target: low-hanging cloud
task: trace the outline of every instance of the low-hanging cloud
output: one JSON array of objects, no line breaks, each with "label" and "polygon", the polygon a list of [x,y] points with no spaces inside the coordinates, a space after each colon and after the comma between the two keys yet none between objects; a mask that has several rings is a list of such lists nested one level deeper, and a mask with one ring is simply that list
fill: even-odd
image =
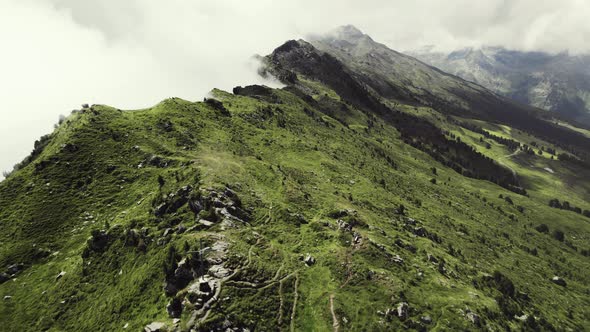
[{"label": "low-hanging cloud", "polygon": [[0,92],[2,119],[0,123],[0,170],[8,170],[29,152],[35,139],[48,132],[61,114],[67,114],[82,103],[103,103],[126,109],[150,106],[167,97],[176,96],[191,100],[198,100],[214,87],[230,90],[233,86],[262,82],[251,63],[252,54],[266,54],[286,40],[328,30],[341,24],[353,24],[380,41],[395,49],[406,50],[425,45],[435,45],[442,51],[468,46],[494,45],[523,50],[589,52],[590,23],[586,20],[590,13],[590,2],[583,0],[534,1],[530,0],[492,0],[484,1],[462,0],[416,0],[412,1],[366,0],[362,1],[340,0],[315,1],[237,0],[124,0],[81,1],[77,0],[0,0],[0,39],[2,43],[0,54]]}]

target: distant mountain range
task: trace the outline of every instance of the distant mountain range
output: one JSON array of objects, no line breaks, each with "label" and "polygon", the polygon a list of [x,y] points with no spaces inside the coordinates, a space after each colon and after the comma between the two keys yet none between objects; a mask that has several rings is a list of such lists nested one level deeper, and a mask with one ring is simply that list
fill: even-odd
[{"label": "distant mountain range", "polygon": [[590,125],[590,55],[569,55],[568,53],[550,54],[539,52],[524,52],[509,50],[499,47],[467,48],[447,53],[436,51],[430,45],[417,50],[405,53],[444,71],[479,84],[500,94],[533,106],[558,113],[568,118]]}]

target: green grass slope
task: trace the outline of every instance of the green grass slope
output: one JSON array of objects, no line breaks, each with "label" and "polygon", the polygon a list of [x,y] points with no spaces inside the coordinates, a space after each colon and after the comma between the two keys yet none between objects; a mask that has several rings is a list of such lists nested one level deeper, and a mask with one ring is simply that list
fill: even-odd
[{"label": "green grass slope", "polygon": [[[587,192],[568,184],[563,177],[527,166],[524,161],[504,160],[524,178],[529,196],[521,196],[486,181],[464,177],[402,141],[396,128],[347,104],[337,113],[327,111],[330,104],[342,105],[335,92],[316,82],[308,82],[314,104],[287,90],[274,90],[267,96],[239,96],[214,89],[215,101],[191,103],[174,97],[146,110],[123,111],[98,104],[71,115],[48,139],[33,161],[0,183],[0,267],[5,270],[0,288],[0,331],[85,331],[140,330],[152,322],[162,322],[167,328],[179,330],[323,331],[460,330],[583,330],[588,328],[590,269],[589,256],[590,220],[573,212],[548,207],[547,200],[558,189],[575,205],[589,209]],[[479,136],[443,119],[436,124],[459,135],[479,150]],[[200,280],[215,280],[214,296],[206,296],[192,287]],[[486,153],[495,158],[509,153],[495,143]],[[565,286],[551,281],[554,275],[564,279]],[[543,160],[556,169],[561,161]]]}]

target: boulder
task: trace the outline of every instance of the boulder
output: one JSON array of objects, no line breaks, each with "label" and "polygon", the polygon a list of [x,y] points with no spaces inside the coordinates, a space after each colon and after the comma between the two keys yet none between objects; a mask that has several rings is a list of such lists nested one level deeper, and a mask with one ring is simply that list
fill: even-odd
[{"label": "boulder", "polygon": [[427,325],[431,324],[432,323],[432,319],[431,317],[427,315],[428,316],[422,316],[420,319],[421,322]]},{"label": "boulder", "polygon": [[550,280],[554,283],[560,286],[566,287],[567,283],[566,282],[563,278],[556,276],[555,276]]},{"label": "boulder", "polygon": [[417,227],[413,229],[413,233],[417,236],[422,237],[426,237],[428,236],[428,232],[422,227]]},{"label": "boulder", "polygon": [[306,218],[302,215],[298,213],[291,213],[289,216],[290,219],[294,224],[299,225],[304,224],[308,224],[308,222]]},{"label": "boulder", "polygon": [[174,277],[178,282],[179,284],[184,285],[189,284],[187,283],[194,279],[193,276],[192,268],[190,262],[185,258],[184,258],[178,263],[177,267],[174,272]]},{"label": "boulder", "polygon": [[235,206],[231,206],[227,208],[227,211],[234,217],[240,220],[241,221],[249,221],[250,218],[247,212],[246,212],[240,208]]},{"label": "boulder", "polygon": [[62,278],[66,273],[65,271],[61,271],[56,277],[55,279],[56,281]]},{"label": "boulder", "polygon": [[223,278],[229,276],[231,273],[231,271],[226,268],[222,265],[214,265],[209,268],[209,274],[217,278]]},{"label": "boulder", "polygon": [[307,266],[311,266],[315,264],[316,261],[314,257],[309,254],[307,254],[307,255],[304,260],[304,261]]},{"label": "boulder", "polygon": [[400,302],[402,303],[399,303],[396,309],[396,313],[398,317],[402,320],[404,320],[408,317],[409,313],[409,307],[408,303],[404,302]]},{"label": "boulder", "polygon": [[6,271],[8,274],[13,275],[14,275],[18,273],[22,270],[24,269],[24,264],[20,263],[16,264],[9,265]]},{"label": "boulder", "polygon": [[110,238],[108,234],[105,230],[94,230],[91,232],[91,236],[90,238],[87,242],[88,246],[88,249],[92,251],[102,251],[104,250],[108,247]]},{"label": "boulder", "polygon": [[147,158],[143,164],[156,167],[159,168],[167,168],[169,165],[169,161],[159,156],[156,155],[152,155]]},{"label": "boulder", "polygon": [[174,296],[179,290],[178,288],[173,281],[168,281],[164,286],[164,291],[167,296]]},{"label": "boulder", "polygon": [[439,261],[434,255],[428,254],[427,255],[427,261],[432,263],[437,264]]},{"label": "boulder", "polygon": [[200,213],[202,211],[203,207],[202,203],[199,201],[197,201],[189,200],[189,207],[194,214],[196,215]]},{"label": "boulder", "polygon": [[399,264],[403,264],[404,260],[398,255],[396,255],[392,257],[391,260],[395,263]]},{"label": "boulder", "polygon": [[188,289],[187,299],[192,303],[197,305],[201,305],[203,304],[214,295],[216,288],[216,281],[208,276],[204,276],[194,283],[189,286]]},{"label": "boulder", "polygon": [[176,228],[176,233],[181,234],[188,230],[187,229],[183,224],[179,224]]},{"label": "boulder", "polygon": [[224,115],[228,116],[231,115],[230,113],[225,107],[221,101],[211,98],[205,98],[204,101],[207,105],[216,110],[220,111],[221,114]]},{"label": "boulder", "polygon": [[173,232],[174,231],[170,228],[166,228],[163,233],[163,237],[167,237],[167,236],[172,234]]},{"label": "boulder", "polygon": [[354,244],[358,244],[360,243],[362,238],[360,234],[356,232],[353,235],[353,242]]},{"label": "boulder", "polygon": [[480,326],[481,321],[480,316],[470,311],[468,311],[466,315],[467,320],[468,320],[472,323],[477,326]]},{"label": "boulder", "polygon": [[148,325],[144,327],[144,332],[164,332],[168,329],[166,329],[166,324],[161,322],[153,322]]},{"label": "boulder", "polygon": [[9,280],[10,280],[10,275],[9,275],[6,273],[0,273],[0,284],[1,284]]},{"label": "boulder", "polygon": [[352,230],[352,226],[350,224],[343,220],[339,219],[337,222],[338,228],[341,230],[346,231],[350,231]]},{"label": "boulder", "polygon": [[249,96],[253,97],[270,96],[272,95],[272,91],[273,90],[268,87],[260,85],[250,85],[245,87],[237,86],[233,88],[232,92],[236,95]]},{"label": "boulder", "polygon": [[215,224],[212,222],[204,219],[200,219],[198,222],[203,225],[207,227],[213,226]]},{"label": "boulder", "polygon": [[173,298],[166,307],[166,309],[170,317],[174,318],[178,318],[181,316],[183,307],[182,301],[178,298]]}]

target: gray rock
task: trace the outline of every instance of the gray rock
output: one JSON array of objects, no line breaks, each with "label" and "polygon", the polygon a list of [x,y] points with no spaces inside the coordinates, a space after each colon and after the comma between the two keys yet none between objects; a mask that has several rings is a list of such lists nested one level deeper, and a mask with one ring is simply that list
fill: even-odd
[{"label": "gray rock", "polygon": [[0,284],[1,284],[9,280],[10,280],[10,275],[9,275],[5,273],[0,273]]},{"label": "gray rock", "polygon": [[62,278],[66,273],[65,271],[61,271],[56,277],[55,279],[56,281]]},{"label": "gray rock", "polygon": [[147,332],[164,332],[166,331],[166,327],[165,323],[159,322],[152,322],[152,323],[144,327],[144,331]]},{"label": "gray rock", "polygon": [[346,231],[350,231],[352,230],[352,226],[348,223],[343,220],[339,219],[337,222],[338,228],[341,230]]},{"label": "gray rock", "polygon": [[176,229],[176,232],[179,234],[181,234],[188,230],[187,229],[183,224],[179,224]]},{"label": "gray rock", "polygon": [[6,272],[11,275],[14,275],[18,273],[22,270],[24,269],[24,264],[20,263],[8,266]]},{"label": "gray rock", "polygon": [[217,288],[216,281],[208,276],[204,276],[194,283],[189,286],[188,289],[187,299],[192,303],[197,305],[201,305],[213,296]]},{"label": "gray rock", "polygon": [[567,284],[566,281],[562,278],[557,276],[554,276],[551,281],[556,284],[564,287],[568,285]]},{"label": "gray rock", "polygon": [[223,278],[229,276],[231,273],[231,271],[226,268],[222,265],[214,265],[209,268],[209,274],[217,278]]},{"label": "gray rock", "polygon": [[409,306],[406,302],[402,302],[400,303],[399,303],[396,309],[396,313],[398,317],[402,320],[406,319],[408,317],[409,311]]},{"label": "gray rock", "polygon": [[404,260],[398,255],[396,255],[392,257],[391,260],[395,263],[399,264],[403,264]]},{"label": "gray rock", "polygon": [[428,232],[422,227],[418,227],[413,229],[413,233],[418,236],[422,237],[426,237],[428,236]]},{"label": "gray rock", "polygon": [[193,279],[193,275],[190,263],[186,258],[184,258],[178,263],[177,267],[174,272],[174,275],[177,280],[191,280]]},{"label": "gray rock", "polygon": [[360,234],[356,232],[354,232],[353,235],[353,243],[355,244],[359,244],[361,242],[362,238]]},{"label": "gray rock", "polygon": [[439,262],[439,261],[434,255],[428,254],[427,255],[427,260],[430,262],[435,263],[435,264]]},{"label": "gray rock", "polygon": [[174,318],[178,318],[180,317],[182,313],[183,307],[182,301],[178,298],[174,298],[167,304],[166,309],[170,317]]},{"label": "gray rock", "polygon": [[480,316],[470,311],[468,311],[466,315],[467,320],[468,320],[472,323],[477,326],[479,326],[481,322]]},{"label": "gray rock", "polygon": [[432,323],[432,319],[431,317],[427,315],[428,316],[423,316],[420,318],[421,322],[428,325]]},{"label": "gray rock", "polygon": [[215,224],[212,222],[204,219],[200,219],[198,222],[203,225],[207,227],[213,226]]},{"label": "gray rock", "polygon": [[307,254],[307,255],[304,260],[304,261],[307,266],[311,266],[315,264],[316,261],[314,257],[309,254]]}]

